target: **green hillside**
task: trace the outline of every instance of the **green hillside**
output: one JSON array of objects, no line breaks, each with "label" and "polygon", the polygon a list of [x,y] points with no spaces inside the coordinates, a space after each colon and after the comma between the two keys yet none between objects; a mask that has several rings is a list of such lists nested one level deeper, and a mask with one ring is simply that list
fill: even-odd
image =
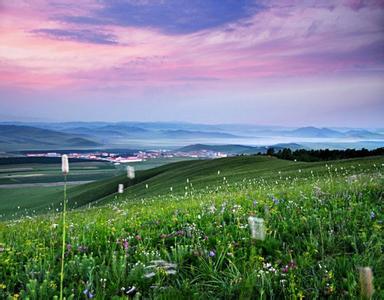
[{"label": "green hillside", "polygon": [[[356,299],[360,297],[358,267],[369,266],[373,269],[375,290],[374,299],[384,299],[383,217],[384,213],[384,157],[376,157],[317,163],[300,163],[268,157],[253,156],[228,158],[208,161],[186,161],[138,172],[134,180],[128,180],[125,175],[80,186],[69,188],[69,205],[84,207],[68,212],[67,217],[64,263],[64,294],[67,299],[129,299],[133,297],[148,299],[325,299]],[[62,232],[61,215],[51,211],[45,215],[37,216],[30,212],[26,218],[0,223],[0,299],[55,299],[59,292]],[[265,226],[265,240],[252,239],[248,222],[250,216],[263,218]],[[119,182],[130,186],[122,196],[114,194]],[[25,194],[25,201],[36,201]],[[98,205],[88,208],[89,203]],[[59,190],[57,196],[64,196]]]},{"label": "green hillside", "polygon": [[[205,190],[215,190],[228,184],[240,183],[244,180],[272,180],[284,178],[288,180],[293,177],[321,176],[329,172],[326,166],[331,165],[335,168],[347,168],[358,163],[361,172],[375,163],[379,165],[384,162],[384,157],[375,157],[327,162],[310,163],[289,161],[266,156],[238,156],[234,157],[211,160],[197,160],[176,162],[155,168],[136,172],[136,178],[132,180],[128,179],[125,174],[85,184],[74,186],[68,188],[69,208],[73,209],[91,205],[103,205],[120,199],[128,199],[128,201],[162,195],[183,195],[194,191]],[[0,194],[4,200],[0,203],[2,214],[1,218],[5,219],[40,213],[45,213],[61,209],[62,195],[62,187],[55,187],[48,190],[41,188],[35,188],[33,195],[27,202],[22,198],[23,193],[20,191],[0,190]],[[117,187],[121,182],[126,188],[123,195],[117,195]],[[56,175],[56,180],[63,180],[62,176]],[[69,179],[74,176],[70,174]]]}]

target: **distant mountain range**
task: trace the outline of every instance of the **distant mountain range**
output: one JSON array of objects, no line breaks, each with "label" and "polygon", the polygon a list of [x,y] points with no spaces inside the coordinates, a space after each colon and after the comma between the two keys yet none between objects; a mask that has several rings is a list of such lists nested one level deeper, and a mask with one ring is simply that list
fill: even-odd
[{"label": "distant mountain range", "polygon": [[284,132],[284,135],[295,137],[318,138],[379,138],[383,139],[384,135],[379,133],[375,133],[367,130],[361,130],[363,129],[357,130],[350,130],[343,132],[325,128],[307,127],[304,127],[289,131]]},{"label": "distant mountain range", "polygon": [[267,146],[256,146],[234,145],[230,144],[226,145],[216,145],[196,144],[190,145],[177,149],[178,151],[183,152],[188,152],[207,151],[220,152],[230,154],[246,154],[267,153],[268,148],[272,148],[277,151],[286,148],[290,148],[291,150],[304,149],[307,147],[294,143],[286,143],[288,144],[281,143],[283,144],[278,144]]},{"label": "distant mountain range", "polygon": [[94,141],[78,135],[71,134],[50,130],[27,126],[5,125],[0,125],[0,145],[2,149],[17,148],[31,149],[49,147],[96,147],[101,145]]},{"label": "distant mountain range", "polygon": [[254,153],[267,147],[261,147],[243,146],[253,144],[274,145],[281,141],[295,147],[306,144],[315,143],[325,145],[333,143],[333,146],[355,143],[360,146],[370,145],[374,142],[382,146],[384,142],[384,130],[371,130],[355,128],[345,128],[341,129],[312,127],[288,128],[235,124],[224,124],[212,125],[170,122],[120,122],[116,123],[100,122],[74,122],[54,123],[2,122],[0,126],[0,145],[2,150],[12,149],[23,150],[27,149],[90,148],[97,148],[104,147],[113,148],[129,147],[142,148],[150,142],[151,148],[164,144],[173,148],[192,143],[208,146],[207,144],[221,144],[222,149],[227,149],[226,151],[220,150],[219,146],[214,146],[215,151],[231,153]]}]

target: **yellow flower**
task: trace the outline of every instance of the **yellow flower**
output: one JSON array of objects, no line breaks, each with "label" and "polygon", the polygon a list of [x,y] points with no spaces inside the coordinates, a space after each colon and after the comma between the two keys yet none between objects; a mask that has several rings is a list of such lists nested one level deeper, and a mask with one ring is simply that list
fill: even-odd
[{"label": "yellow flower", "polygon": [[13,300],[15,300],[19,298],[19,294],[14,294],[13,296]]},{"label": "yellow flower", "polygon": [[298,296],[300,300],[304,299],[304,295],[302,291],[301,290],[298,294]]},{"label": "yellow flower", "polygon": [[6,285],[4,284],[0,284],[0,289],[5,289],[6,287]]},{"label": "yellow flower", "polygon": [[56,283],[53,281],[50,282],[50,287],[54,289],[58,288],[57,287]]}]

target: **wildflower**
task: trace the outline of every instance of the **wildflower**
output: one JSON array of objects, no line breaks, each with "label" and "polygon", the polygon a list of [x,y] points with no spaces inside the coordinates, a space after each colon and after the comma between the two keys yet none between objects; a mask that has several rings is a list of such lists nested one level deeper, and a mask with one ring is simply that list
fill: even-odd
[{"label": "wildflower", "polygon": [[253,202],[253,206],[256,207],[258,202],[255,200]]},{"label": "wildflower", "polygon": [[137,291],[136,287],[135,286],[131,286],[133,287],[131,288],[127,291],[126,292],[127,295],[134,295]]},{"label": "wildflower", "polygon": [[175,275],[177,273],[176,270],[170,269],[171,270],[167,270],[164,272],[168,275]]},{"label": "wildflower", "polygon": [[134,167],[131,166],[127,166],[127,177],[130,179],[134,179],[135,177],[135,171]]},{"label": "wildflower", "polygon": [[163,260],[154,260],[150,262],[153,264],[146,267],[144,268],[148,270],[148,272],[143,276],[146,278],[151,278],[155,276],[156,276],[156,272],[160,271],[164,274],[169,275],[174,275],[177,273],[176,270],[177,265],[172,263],[167,262]]},{"label": "wildflower", "polygon": [[279,199],[278,199],[273,196],[272,195],[272,200],[276,206],[277,205],[279,204]]},{"label": "wildflower", "polygon": [[139,235],[136,235],[135,238],[136,240],[141,241],[142,239],[143,238]]},{"label": "wildflower", "polygon": [[215,251],[211,250],[209,253],[209,257],[213,257],[216,256],[216,255]]},{"label": "wildflower", "polygon": [[107,279],[105,278],[101,278],[100,280],[100,284],[101,283],[103,288],[107,287],[106,286]]},{"label": "wildflower", "polygon": [[6,285],[4,284],[0,284],[0,289],[5,289],[6,287]]},{"label": "wildflower", "polygon": [[124,189],[124,185],[122,184],[118,184],[118,193],[121,194],[123,193]]},{"label": "wildflower", "polygon": [[294,269],[298,266],[296,264],[294,261],[290,261],[288,265],[290,267],[288,268]]},{"label": "wildflower", "polygon": [[54,224],[53,223],[51,227],[54,229],[56,229],[59,225],[55,223]]},{"label": "wildflower", "polygon": [[263,240],[265,239],[265,230],[264,219],[260,218],[252,217],[250,216],[248,219],[248,223],[250,228],[251,234],[252,239]]},{"label": "wildflower", "polygon": [[80,253],[84,253],[89,249],[85,246],[81,245],[80,246],[79,245],[77,249]]},{"label": "wildflower", "polygon": [[153,272],[149,272],[151,273],[147,273],[143,276],[146,278],[151,278],[155,276],[157,274]]},{"label": "wildflower", "polygon": [[371,210],[370,215],[371,220],[373,220],[374,219],[376,215],[374,211],[372,211]]},{"label": "wildflower", "polygon": [[66,175],[69,173],[69,166],[68,157],[65,153],[63,156],[62,154],[62,172],[65,176]]},{"label": "wildflower", "polygon": [[83,294],[85,294],[87,298],[91,299],[92,298],[95,296],[91,293],[92,292],[87,289],[86,288],[83,292]]},{"label": "wildflower", "polygon": [[148,183],[147,185],[146,183],[145,188],[148,189],[149,185],[148,187]]},{"label": "wildflower", "polygon": [[67,244],[66,247],[67,251],[70,252],[72,248],[72,245],[71,244]]},{"label": "wildflower", "polygon": [[372,296],[374,292],[373,279],[372,269],[369,267],[362,267],[364,268],[359,268],[359,275],[361,291],[361,295],[363,299],[371,299]]},{"label": "wildflower", "polygon": [[124,238],[123,245],[124,250],[127,250],[129,246],[129,244],[127,240],[125,239]]},{"label": "wildflower", "polygon": [[282,273],[288,273],[288,271],[296,268],[297,266],[295,262],[293,261],[291,261],[281,269]]}]

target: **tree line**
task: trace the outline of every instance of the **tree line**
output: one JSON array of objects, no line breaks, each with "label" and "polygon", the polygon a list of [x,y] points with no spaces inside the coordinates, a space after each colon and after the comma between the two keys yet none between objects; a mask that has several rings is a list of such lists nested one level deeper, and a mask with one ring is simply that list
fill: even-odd
[{"label": "tree line", "polygon": [[372,150],[369,150],[364,148],[360,149],[333,150],[328,149],[314,150],[309,150],[301,149],[293,151],[287,147],[276,152],[274,148],[268,148],[266,155],[274,156],[281,159],[302,161],[311,162],[333,160],[356,158],[363,157],[384,155],[384,147],[383,147]]}]

